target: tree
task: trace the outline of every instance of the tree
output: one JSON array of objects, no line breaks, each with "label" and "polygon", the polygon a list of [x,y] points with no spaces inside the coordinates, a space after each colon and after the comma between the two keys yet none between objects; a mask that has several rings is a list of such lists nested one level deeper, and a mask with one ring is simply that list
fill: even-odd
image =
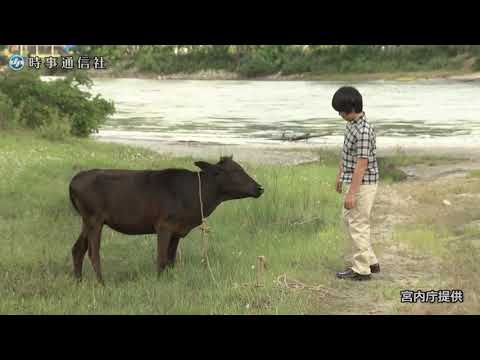
[{"label": "tree", "polygon": [[7,61],[6,57],[2,54],[3,52],[7,47],[7,45],[0,45],[0,66],[2,65],[6,65],[7,63]]}]

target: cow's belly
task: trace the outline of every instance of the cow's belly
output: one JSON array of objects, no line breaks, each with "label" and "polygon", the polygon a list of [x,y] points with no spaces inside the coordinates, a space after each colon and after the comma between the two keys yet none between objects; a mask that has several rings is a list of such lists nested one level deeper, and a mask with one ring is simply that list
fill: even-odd
[{"label": "cow's belly", "polygon": [[119,224],[114,222],[105,222],[105,224],[114,230],[121,233],[129,235],[138,235],[151,234],[155,234],[156,232],[153,225],[151,224],[127,224],[123,223]]},{"label": "cow's belly", "polygon": [[116,209],[114,210],[104,211],[104,223],[118,232],[130,235],[138,235],[155,233],[154,222],[155,224],[155,218],[159,215],[153,214],[147,209],[139,204],[132,202],[130,202],[129,206],[118,206],[114,207],[113,204],[108,204],[107,209]]}]

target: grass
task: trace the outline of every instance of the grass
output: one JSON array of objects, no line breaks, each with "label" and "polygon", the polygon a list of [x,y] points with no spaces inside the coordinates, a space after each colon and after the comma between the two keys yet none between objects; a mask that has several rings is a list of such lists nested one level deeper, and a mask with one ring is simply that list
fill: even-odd
[{"label": "grass", "polygon": [[469,172],[468,176],[473,177],[480,177],[480,170],[474,170],[470,172]]},{"label": "grass", "polygon": [[[195,230],[180,242],[181,255],[175,268],[167,271],[157,280],[155,268],[156,240],[154,236],[126,236],[104,227],[101,256],[106,289],[97,285],[88,257],[84,264],[84,281],[78,285],[73,279],[70,250],[79,233],[81,220],[71,206],[68,196],[68,184],[74,173],[87,168],[126,168],[130,169],[180,167],[196,170],[193,158],[173,158],[143,149],[76,139],[51,142],[28,131],[4,132],[0,144],[0,172],[9,175],[0,177],[0,272],[0,314],[302,314],[369,313],[373,304],[398,304],[401,284],[389,280],[360,283],[335,280],[334,272],[344,266],[343,257],[349,249],[340,226],[341,197],[333,190],[338,164],[338,152],[322,151],[319,162],[292,166],[264,165],[241,163],[248,172],[267,189],[262,198],[233,201],[222,204],[209,218],[209,257],[216,283],[212,279],[208,270],[201,262],[203,250],[200,231]],[[426,226],[401,230],[397,238],[422,253],[444,254],[443,248],[452,242],[435,243],[435,239],[442,231]],[[277,285],[275,281],[282,273],[307,285],[321,285],[329,293],[287,289]],[[450,252],[456,261],[462,261],[458,278],[477,264],[472,253],[459,246]],[[265,286],[256,288],[257,256],[266,256]],[[385,164],[406,163],[392,157]],[[472,235],[476,230],[472,227],[466,230]],[[473,281],[464,286],[476,286]]]},{"label": "grass", "polygon": [[439,226],[418,225],[413,227],[402,227],[395,230],[394,235],[394,241],[407,243],[406,244],[419,253],[437,256],[445,255],[445,242],[449,236],[449,232],[448,228]]},{"label": "grass", "polygon": [[387,157],[379,158],[379,165],[394,166],[394,167],[414,165],[425,165],[432,166],[453,163],[467,159],[462,157],[457,157],[445,155],[425,154],[420,155],[414,154],[407,154],[406,150],[402,146],[397,146],[393,153]]},{"label": "grass", "polygon": [[[146,150],[74,139],[53,143],[27,132],[5,133],[0,142],[0,171],[8,176],[0,177],[0,233],[0,270],[0,313],[45,314],[85,313],[160,314],[257,314],[323,313],[322,304],[311,300],[312,294],[305,290],[291,296],[287,290],[275,285],[274,280],[283,273],[305,282],[330,286],[334,283],[333,270],[340,267],[344,244],[339,228],[340,198],[332,189],[336,168],[314,164],[297,167],[242,164],[267,190],[263,198],[228,202],[219,207],[210,217],[209,258],[218,286],[212,281],[208,269],[201,265],[202,245],[200,233],[196,230],[181,242],[182,257],[176,267],[157,279],[155,269],[155,236],[124,236],[105,227],[103,231],[101,256],[104,276],[108,287],[104,289],[97,286],[91,266],[86,256],[84,267],[84,281],[78,286],[72,278],[70,250],[79,233],[81,220],[71,207],[67,192],[69,180],[78,171],[89,168],[128,168],[132,169],[176,167],[195,169],[192,158],[172,159]],[[261,255],[267,257],[266,287],[255,288],[257,257]]]},{"label": "grass", "polygon": [[[414,264],[414,272],[420,271],[432,274],[416,284],[416,288],[425,290],[432,289],[459,289],[464,291],[465,299],[463,303],[453,304],[431,305],[427,304],[411,306],[397,306],[395,310],[401,313],[430,314],[480,314],[480,293],[478,285],[480,278],[480,266],[477,260],[480,255],[480,229],[479,224],[480,212],[476,195],[480,192],[480,184],[475,176],[465,178],[454,178],[440,182],[435,185],[427,183],[411,184],[404,187],[404,195],[410,194],[417,202],[414,213],[410,210],[413,222],[397,227],[394,232],[394,241],[408,246],[409,257],[420,256],[420,261]],[[441,202],[447,198],[452,205],[446,206]]]},{"label": "grass", "polygon": [[[479,232],[478,227],[466,226],[462,236],[452,237],[452,229],[447,226],[439,224],[435,227],[419,226],[413,229],[397,229],[395,239],[409,245],[410,251],[420,256],[421,266],[415,266],[415,271],[422,271],[431,275],[421,279],[416,285],[414,290],[419,289],[424,290],[461,290],[464,294],[464,302],[451,304],[419,304],[411,305],[397,304],[394,311],[404,314],[480,314],[480,294],[478,285],[480,280],[480,267],[478,260],[480,249],[477,244]],[[474,236],[473,240],[469,241]]]}]

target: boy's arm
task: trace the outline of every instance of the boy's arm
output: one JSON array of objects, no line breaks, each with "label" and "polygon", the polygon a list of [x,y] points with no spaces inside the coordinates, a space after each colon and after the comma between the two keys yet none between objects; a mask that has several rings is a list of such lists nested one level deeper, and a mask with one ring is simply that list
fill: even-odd
[{"label": "boy's arm", "polygon": [[363,177],[368,165],[368,158],[358,158],[357,161],[353,175],[352,180],[352,181],[349,192],[353,195],[357,193],[362,182]]},{"label": "boy's arm", "polygon": [[338,193],[342,193],[342,184],[340,180],[342,174],[343,168],[343,158],[340,160],[338,173],[336,179],[336,190]]},{"label": "boy's arm", "polygon": [[368,158],[358,158],[352,178],[352,180],[349,191],[346,196],[344,206],[347,209],[352,209],[355,205],[355,196],[362,182],[363,177],[366,169],[368,165]]}]

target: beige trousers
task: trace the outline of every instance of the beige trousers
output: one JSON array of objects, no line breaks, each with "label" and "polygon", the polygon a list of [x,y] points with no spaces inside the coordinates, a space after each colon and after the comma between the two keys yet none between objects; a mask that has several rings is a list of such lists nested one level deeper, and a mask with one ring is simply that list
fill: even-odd
[{"label": "beige trousers", "polygon": [[[358,191],[355,195],[355,205],[353,209],[348,210],[343,207],[343,222],[345,226],[345,231],[352,244],[351,267],[356,273],[366,275],[371,273],[370,269],[370,265],[377,264],[378,261],[371,245],[371,236],[370,217],[371,211],[375,198],[377,190],[377,184],[361,185]],[[350,184],[348,184],[345,194],[349,192]]]}]

